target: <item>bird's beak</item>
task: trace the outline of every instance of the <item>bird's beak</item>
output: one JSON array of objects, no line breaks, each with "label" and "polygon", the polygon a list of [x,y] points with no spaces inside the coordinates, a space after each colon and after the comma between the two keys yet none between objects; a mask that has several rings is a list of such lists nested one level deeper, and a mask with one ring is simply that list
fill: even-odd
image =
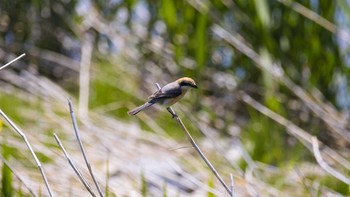
[{"label": "bird's beak", "polygon": [[195,83],[194,85],[192,85],[190,86],[196,89],[198,89],[198,87]]}]

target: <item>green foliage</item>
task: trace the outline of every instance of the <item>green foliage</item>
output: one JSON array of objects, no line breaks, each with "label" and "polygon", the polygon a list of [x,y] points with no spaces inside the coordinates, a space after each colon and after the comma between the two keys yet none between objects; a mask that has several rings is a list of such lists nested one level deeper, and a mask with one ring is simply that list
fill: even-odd
[{"label": "green foliage", "polygon": [[[206,184],[208,184],[208,188],[214,189],[214,184],[213,177],[211,177],[208,179],[208,183]],[[215,195],[210,191],[207,192],[207,197],[215,197]]]},{"label": "green foliage", "polygon": [[44,154],[40,152],[35,152],[35,153],[40,161],[43,163],[49,163],[54,161],[54,159],[49,157]]},{"label": "green foliage", "polygon": [[201,70],[204,66],[208,56],[207,43],[208,35],[207,37],[208,20],[208,16],[200,13],[198,17],[196,22],[197,22],[195,29],[196,29],[194,41],[195,45],[194,46],[195,50],[196,48],[195,53],[196,60],[198,67],[198,69]]},{"label": "green foliage", "polygon": [[254,111],[251,111],[251,121],[245,129],[246,132],[242,135],[243,141],[249,141],[246,146],[250,153],[251,157],[255,160],[259,161],[273,165],[284,167],[288,166],[288,164],[292,164],[296,161],[298,161],[306,155],[300,154],[300,151],[303,150],[303,146],[298,142],[293,142],[289,144],[288,140],[290,136],[286,134],[285,128],[282,127],[273,122],[272,120]]},{"label": "green foliage", "polygon": [[163,197],[168,197],[167,190],[167,183],[165,180],[163,187]]},{"label": "green foliage", "polygon": [[177,19],[175,7],[175,2],[173,1],[168,1],[165,0],[161,1],[160,9],[160,14],[164,20],[166,24],[171,31],[175,29],[177,24]]},{"label": "green foliage", "polygon": [[349,196],[350,194],[350,186],[345,183],[339,180],[335,179],[333,178],[335,177],[327,176],[321,182],[321,184],[330,188],[336,191],[345,196]]},{"label": "green foliage", "polygon": [[142,170],[141,174],[141,178],[140,176],[141,180],[141,185],[140,192],[143,197],[147,197],[148,189],[147,181],[144,175],[144,173]]},{"label": "green foliage", "polygon": [[[13,196],[14,190],[13,191],[12,180],[12,174],[11,170],[6,166],[8,165],[3,164],[2,169],[2,177],[1,184],[2,182],[1,192],[1,196],[5,197],[9,197]],[[2,148],[2,152],[3,158],[7,160],[9,157],[9,152],[7,149],[6,143],[3,143]]]},{"label": "green foliage", "polygon": [[19,188],[17,191],[17,197],[21,197],[25,196],[22,191],[22,189],[21,184]]}]

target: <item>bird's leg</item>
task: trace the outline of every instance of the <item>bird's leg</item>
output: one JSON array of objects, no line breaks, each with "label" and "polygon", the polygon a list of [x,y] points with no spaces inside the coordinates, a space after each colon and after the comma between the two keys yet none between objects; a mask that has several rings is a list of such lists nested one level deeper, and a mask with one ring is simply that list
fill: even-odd
[{"label": "bird's leg", "polygon": [[178,116],[173,110],[171,107],[167,107],[167,109],[172,116],[172,118],[177,118]]}]

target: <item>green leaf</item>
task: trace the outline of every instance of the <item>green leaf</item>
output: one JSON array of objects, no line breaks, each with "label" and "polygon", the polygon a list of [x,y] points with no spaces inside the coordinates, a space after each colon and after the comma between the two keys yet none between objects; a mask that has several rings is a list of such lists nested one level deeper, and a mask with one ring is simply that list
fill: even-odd
[{"label": "green leaf", "polygon": [[195,36],[196,34],[196,48],[195,53],[198,66],[203,67],[207,58],[207,38],[208,40],[207,33],[207,24],[208,20],[207,15],[201,14],[199,14],[199,16],[197,20],[196,31]]},{"label": "green leaf", "polygon": [[161,3],[160,12],[161,16],[164,20],[168,27],[170,27],[172,29],[176,26],[177,22],[176,11],[175,5],[173,1],[167,1],[163,0]]}]

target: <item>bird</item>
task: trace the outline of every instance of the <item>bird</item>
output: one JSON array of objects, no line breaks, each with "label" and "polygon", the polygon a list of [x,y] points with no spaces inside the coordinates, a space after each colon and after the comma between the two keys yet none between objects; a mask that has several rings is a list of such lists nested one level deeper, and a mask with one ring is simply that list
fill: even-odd
[{"label": "bird", "polygon": [[133,109],[129,111],[128,112],[129,115],[135,115],[141,111],[155,104],[156,103],[158,103],[167,107],[168,111],[169,111],[169,107],[171,106],[184,97],[184,96],[190,88],[194,88],[197,89],[198,87],[196,84],[194,80],[188,77],[182,77],[173,82],[169,83],[158,90],[148,97],[148,101],[142,105]]}]

